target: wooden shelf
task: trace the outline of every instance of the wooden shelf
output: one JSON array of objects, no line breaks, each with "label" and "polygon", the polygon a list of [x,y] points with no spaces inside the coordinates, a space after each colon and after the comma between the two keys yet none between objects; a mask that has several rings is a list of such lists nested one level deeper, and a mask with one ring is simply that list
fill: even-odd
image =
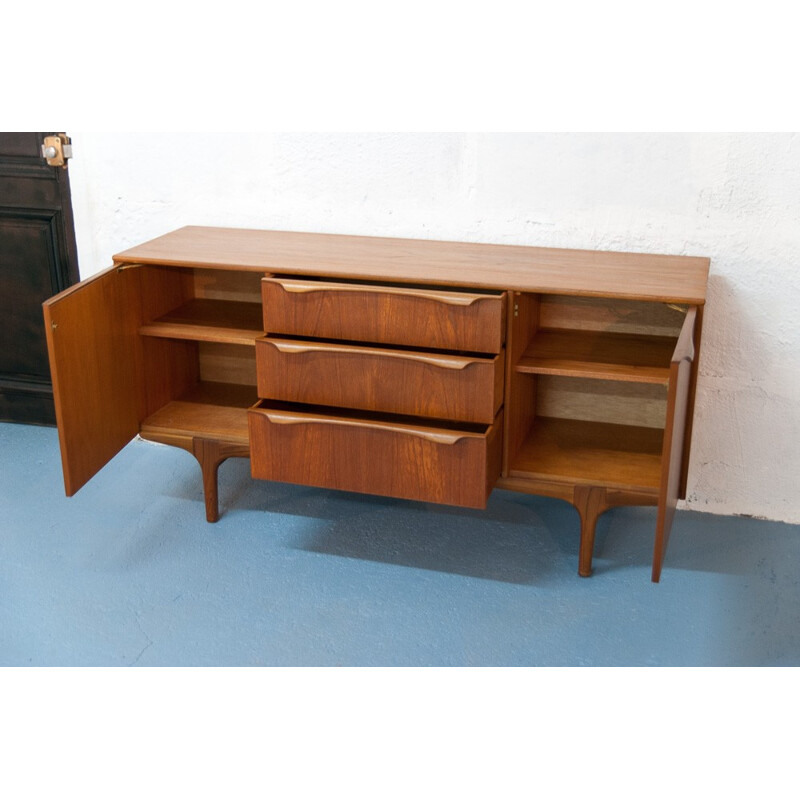
[{"label": "wooden shelf", "polygon": [[226,300],[200,299],[192,299],[183,305],[154,321],[141,327],[139,331],[142,335],[199,341],[249,345],[253,346],[256,339],[264,335],[261,304]]},{"label": "wooden shelf", "polygon": [[661,384],[668,384],[671,359],[678,339],[671,337],[613,333],[581,330],[542,329],[536,333],[515,367],[517,372]]},{"label": "wooden shelf", "polygon": [[234,384],[201,382],[177,400],[168,403],[145,420],[141,426],[142,436],[156,438],[165,437],[196,436],[245,445],[249,443],[247,409],[257,402],[256,387]]},{"label": "wooden shelf", "polygon": [[568,419],[536,418],[531,433],[521,446],[510,468],[509,475],[515,477],[560,481],[635,491],[658,491],[661,478],[661,459],[664,433],[661,429],[619,425]]}]

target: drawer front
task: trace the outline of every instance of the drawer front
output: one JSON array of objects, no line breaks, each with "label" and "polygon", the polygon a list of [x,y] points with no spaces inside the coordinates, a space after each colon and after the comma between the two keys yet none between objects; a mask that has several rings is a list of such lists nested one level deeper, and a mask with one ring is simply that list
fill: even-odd
[{"label": "drawer front", "polygon": [[469,357],[271,338],[256,341],[256,358],[259,396],[268,399],[469,422],[492,423],[502,403],[504,353],[493,357]]},{"label": "drawer front", "polygon": [[406,345],[425,348],[485,353],[499,353],[505,340],[505,296],[395,287],[276,278],[263,278],[262,285],[265,330],[269,333],[382,344]]},{"label": "drawer front", "polygon": [[491,426],[480,426],[480,431],[439,429],[356,416],[318,414],[264,401],[248,412],[251,446],[251,469],[254,478],[294,483],[348,491],[484,509],[489,494],[500,474],[502,430],[502,410]]}]

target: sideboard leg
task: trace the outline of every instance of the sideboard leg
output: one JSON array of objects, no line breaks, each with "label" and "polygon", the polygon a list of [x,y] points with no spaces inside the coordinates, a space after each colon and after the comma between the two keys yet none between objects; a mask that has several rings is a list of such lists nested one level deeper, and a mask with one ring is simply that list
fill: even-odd
[{"label": "sideboard leg", "polygon": [[217,522],[219,518],[218,493],[218,468],[224,459],[219,452],[219,443],[213,440],[194,438],[193,443],[193,452],[201,467],[207,522]]},{"label": "sideboard leg", "polygon": [[230,457],[249,457],[249,449],[245,446],[232,444],[211,439],[195,437],[192,442],[192,451],[201,466],[207,522],[213,523],[219,520],[218,487],[218,470],[221,463]]},{"label": "sideboard leg", "polygon": [[608,508],[606,489],[601,487],[583,486],[576,486],[574,490],[573,504],[579,513],[581,521],[581,529],[578,572],[581,577],[589,577],[592,573],[592,562],[597,518]]}]

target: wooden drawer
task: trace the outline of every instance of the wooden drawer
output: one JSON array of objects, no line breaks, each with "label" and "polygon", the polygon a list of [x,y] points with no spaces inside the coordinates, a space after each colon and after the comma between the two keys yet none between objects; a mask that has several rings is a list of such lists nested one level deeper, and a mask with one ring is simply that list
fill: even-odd
[{"label": "wooden drawer", "polygon": [[263,278],[262,285],[265,331],[269,333],[361,342],[414,346],[423,348],[485,353],[499,353],[503,346],[505,333],[505,294],[484,294],[405,287],[331,282],[285,278]]},{"label": "wooden drawer", "polygon": [[502,410],[491,426],[426,427],[401,418],[394,419],[354,412],[350,414],[329,409],[316,410],[263,400],[248,412],[251,447],[251,469],[254,478],[483,509],[500,472],[502,431]]},{"label": "wooden drawer", "polygon": [[268,399],[461,421],[491,423],[503,402],[504,353],[491,357],[451,355],[307,341],[289,340],[270,337],[256,341],[256,356],[259,396]]}]

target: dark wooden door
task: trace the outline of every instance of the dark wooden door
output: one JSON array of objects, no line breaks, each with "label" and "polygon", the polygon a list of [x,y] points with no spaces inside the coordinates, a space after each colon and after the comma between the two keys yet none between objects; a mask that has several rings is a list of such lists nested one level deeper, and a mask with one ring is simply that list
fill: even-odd
[{"label": "dark wooden door", "polygon": [[41,153],[41,144],[46,133],[0,133],[0,420],[42,424],[55,424],[55,415],[42,312],[42,301],[78,281],[78,265],[67,169],[49,166]]}]

